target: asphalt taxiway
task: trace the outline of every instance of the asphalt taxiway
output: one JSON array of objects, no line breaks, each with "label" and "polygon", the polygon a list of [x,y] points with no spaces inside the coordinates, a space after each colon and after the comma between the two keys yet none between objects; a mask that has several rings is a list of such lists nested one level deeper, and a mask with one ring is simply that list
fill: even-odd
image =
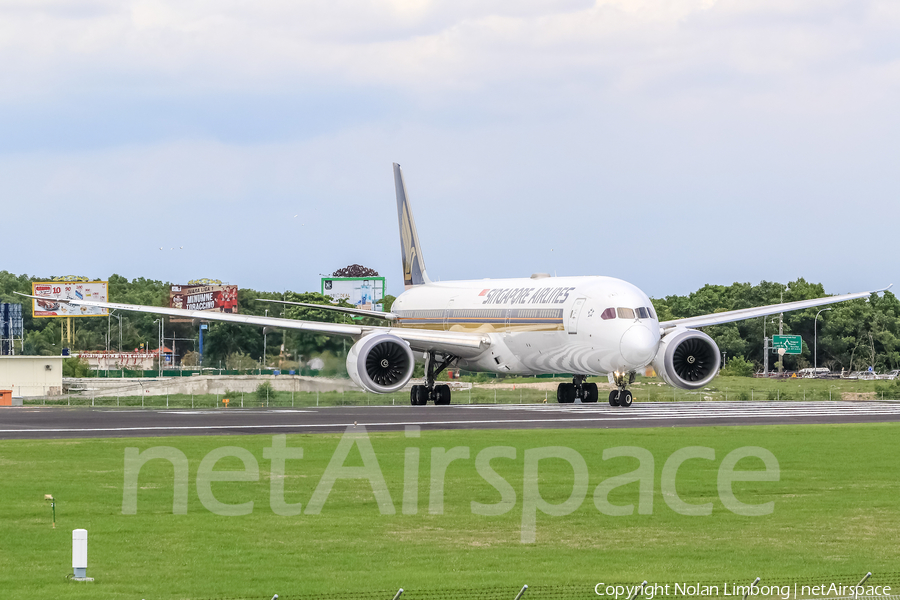
[{"label": "asphalt taxiway", "polygon": [[0,411],[0,439],[42,439],[136,437],[188,435],[307,433],[335,433],[353,426],[364,426],[373,431],[395,431],[414,424],[426,430],[485,429],[621,428],[855,423],[900,422],[900,403],[870,402],[799,402],[706,402],[636,403],[629,408],[612,407],[607,404],[572,404],[400,406],[226,409],[187,410],[43,407],[5,408]]}]

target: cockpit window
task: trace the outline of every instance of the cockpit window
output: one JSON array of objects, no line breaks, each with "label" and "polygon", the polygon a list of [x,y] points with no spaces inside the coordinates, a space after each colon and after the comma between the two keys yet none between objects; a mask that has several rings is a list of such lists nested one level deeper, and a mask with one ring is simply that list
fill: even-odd
[{"label": "cockpit window", "polygon": [[607,308],[600,315],[602,320],[608,320],[616,318],[616,308]]},{"label": "cockpit window", "polygon": [[634,319],[635,315],[634,310],[630,308],[619,307],[617,310],[618,317],[622,319]]},{"label": "cockpit window", "polygon": [[655,311],[654,311],[652,306],[648,307],[647,308],[647,309],[651,318],[655,320],[657,319],[657,317]]},{"label": "cockpit window", "polygon": [[649,319],[650,317],[649,313],[647,308],[643,307],[639,307],[636,309],[637,317],[640,319]]}]

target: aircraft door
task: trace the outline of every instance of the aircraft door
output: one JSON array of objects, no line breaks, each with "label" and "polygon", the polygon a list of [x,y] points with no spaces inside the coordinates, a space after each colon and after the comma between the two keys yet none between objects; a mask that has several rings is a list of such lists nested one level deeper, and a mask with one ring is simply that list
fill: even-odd
[{"label": "aircraft door", "polygon": [[443,328],[448,331],[451,329],[452,325],[453,310],[456,298],[451,298],[448,303],[444,311]]},{"label": "aircraft door", "polygon": [[567,330],[569,334],[577,334],[577,325],[582,306],[583,306],[586,300],[585,298],[578,298],[574,302],[569,314]]}]

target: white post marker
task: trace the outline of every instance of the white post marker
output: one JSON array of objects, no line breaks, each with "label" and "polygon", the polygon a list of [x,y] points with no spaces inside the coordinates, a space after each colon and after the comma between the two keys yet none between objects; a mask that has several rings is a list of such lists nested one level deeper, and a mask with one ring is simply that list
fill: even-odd
[{"label": "white post marker", "polygon": [[87,560],[87,529],[77,529],[72,531],[73,548],[72,563],[74,574],[73,579],[77,581],[94,581],[86,576]]}]

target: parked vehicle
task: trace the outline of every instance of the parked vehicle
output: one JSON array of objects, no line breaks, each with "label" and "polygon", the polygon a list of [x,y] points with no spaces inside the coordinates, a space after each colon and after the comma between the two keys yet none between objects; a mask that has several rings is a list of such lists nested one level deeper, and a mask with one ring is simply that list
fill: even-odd
[{"label": "parked vehicle", "polygon": [[798,370],[798,376],[805,378],[812,378],[826,376],[831,373],[830,369],[826,367],[820,367],[816,368],[806,368]]}]

